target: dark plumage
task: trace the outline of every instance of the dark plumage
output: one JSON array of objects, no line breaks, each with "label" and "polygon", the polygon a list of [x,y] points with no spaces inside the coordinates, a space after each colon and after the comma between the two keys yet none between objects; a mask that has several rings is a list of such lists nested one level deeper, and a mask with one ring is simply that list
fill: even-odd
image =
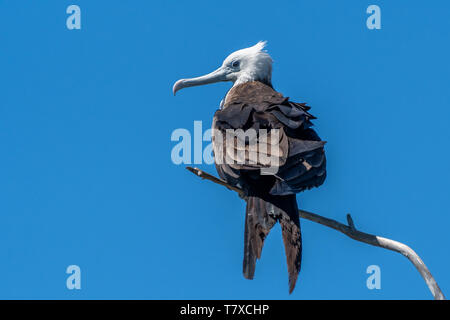
[{"label": "dark plumage", "polygon": [[[227,155],[236,155],[236,144],[228,139],[220,140],[213,135],[213,142],[217,170],[220,176],[230,184],[245,190],[247,203],[245,223],[243,273],[246,278],[252,279],[254,275],[256,260],[260,258],[264,240],[277,221],[281,225],[287,260],[290,292],[294,289],[298,274],[300,270],[302,245],[298,210],[295,194],[310,188],[320,186],[326,178],[326,163],[324,143],[312,128],[311,120],[315,118],[308,112],[309,108],[305,104],[292,102],[270,86],[258,81],[251,81],[233,87],[227,95],[222,108],[216,111],[213,122],[213,129],[218,130],[225,138],[227,129],[257,130],[264,129],[279,129],[279,138],[280,152],[276,156],[280,165],[275,175],[261,175],[261,169],[265,167],[263,163],[251,161],[248,152],[245,153],[245,163],[230,163],[224,159]],[[245,148],[249,152],[249,146],[252,141],[247,141]],[[219,162],[218,155],[224,158]],[[260,135],[255,139],[261,139]]]}]

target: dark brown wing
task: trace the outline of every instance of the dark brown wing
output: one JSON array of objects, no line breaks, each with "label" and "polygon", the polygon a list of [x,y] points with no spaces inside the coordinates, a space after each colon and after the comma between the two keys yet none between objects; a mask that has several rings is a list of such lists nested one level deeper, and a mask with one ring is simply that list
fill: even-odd
[{"label": "dark brown wing", "polygon": [[[231,184],[246,189],[256,187],[261,188],[260,182],[260,170],[268,167],[267,163],[263,163],[251,156],[252,144],[257,144],[266,138],[271,144],[278,143],[279,147],[272,153],[269,145],[266,153],[257,153],[263,158],[272,157],[278,165],[277,172],[269,179],[265,179],[264,188],[273,195],[283,195],[294,194],[310,188],[320,186],[326,178],[326,160],[324,150],[324,143],[312,128],[311,120],[315,118],[307,111],[311,108],[301,103],[293,103],[270,87],[259,82],[249,82],[232,88],[226,98],[223,108],[215,113],[213,124],[213,143],[217,170],[220,176]],[[227,138],[227,133],[229,129],[247,132],[253,130],[257,133],[256,137],[246,137],[245,144],[239,142],[237,137]],[[270,136],[271,129],[278,129],[278,136]],[[217,133],[221,134],[222,139],[217,139]],[[264,130],[268,132],[267,136],[261,134]]]}]

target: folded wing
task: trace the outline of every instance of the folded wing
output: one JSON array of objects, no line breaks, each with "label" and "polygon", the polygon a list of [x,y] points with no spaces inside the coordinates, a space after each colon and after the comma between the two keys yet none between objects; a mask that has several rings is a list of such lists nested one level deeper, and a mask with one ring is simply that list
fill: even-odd
[{"label": "folded wing", "polygon": [[257,188],[263,189],[274,195],[285,195],[294,194],[310,188],[321,186],[326,177],[326,161],[323,142],[312,128],[311,120],[315,118],[308,112],[310,108],[304,104],[292,102],[268,86],[259,82],[249,82],[231,89],[226,98],[223,108],[216,112],[213,121],[213,144],[216,165],[219,175],[229,183],[245,190]]}]

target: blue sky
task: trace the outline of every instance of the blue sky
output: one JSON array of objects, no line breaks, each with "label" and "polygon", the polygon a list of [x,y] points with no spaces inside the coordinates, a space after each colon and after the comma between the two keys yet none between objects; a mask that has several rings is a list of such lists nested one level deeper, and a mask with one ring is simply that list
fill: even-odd
[{"label": "blue sky", "polygon": [[[317,130],[327,142],[328,178],[323,187],[297,195],[300,207],[343,222],[350,211],[359,229],[407,243],[423,258],[444,292],[450,291],[450,245],[448,205],[449,151],[450,82],[448,1],[275,1],[85,1],[7,1],[0,1],[0,149],[0,298],[115,299],[428,299],[432,297],[420,275],[404,256],[358,243],[333,230],[302,220],[304,252],[302,270],[294,293],[288,296],[287,271],[279,226],[274,229],[268,238],[252,282],[242,277],[243,235],[245,204],[234,194],[221,187],[199,179],[171,161],[171,132],[179,127],[193,130],[194,120],[203,121],[205,130],[230,84],[220,84],[183,90],[174,98],[170,90],[176,79],[208,73],[219,66],[228,53],[266,39],[274,62],[273,82],[276,89],[295,101],[311,104]],[[81,266],[82,290],[67,290],[65,269],[72,264]],[[66,29],[66,9],[71,3],[81,6],[82,30]],[[382,30],[366,29],[366,9],[371,3],[381,6]],[[368,290],[366,284],[368,265],[381,266],[381,290]],[[202,165],[203,169],[215,174],[214,166]]]}]

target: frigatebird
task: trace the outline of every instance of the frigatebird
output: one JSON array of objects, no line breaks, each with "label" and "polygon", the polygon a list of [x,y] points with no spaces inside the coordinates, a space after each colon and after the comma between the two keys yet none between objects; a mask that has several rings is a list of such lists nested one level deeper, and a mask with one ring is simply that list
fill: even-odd
[{"label": "frigatebird", "polygon": [[[206,75],[194,78],[178,80],[173,87],[173,94],[183,88],[225,81],[231,81],[233,85],[221,103],[213,118],[213,146],[216,168],[220,177],[229,184],[244,190],[246,203],[243,270],[244,278],[253,279],[256,265],[256,260],[260,258],[264,241],[271,229],[278,221],[281,225],[289,276],[289,294],[294,290],[301,264],[302,241],[296,193],[322,185],[326,177],[326,159],[324,149],[325,143],[312,128],[312,120],[316,118],[309,113],[310,107],[303,103],[292,102],[274,89],[272,83],[272,59],[265,49],[266,42],[259,42],[254,46],[239,50],[229,55],[218,69]],[[277,161],[270,163],[272,170],[268,170],[268,163],[251,157],[251,145],[269,141],[270,146],[277,145],[276,151],[256,147],[257,152]],[[244,142],[239,145],[235,135],[225,136],[230,132],[248,132],[253,129],[258,134],[244,136]],[[242,156],[239,162],[236,155],[240,150]],[[269,134],[276,130],[276,134]]]}]

